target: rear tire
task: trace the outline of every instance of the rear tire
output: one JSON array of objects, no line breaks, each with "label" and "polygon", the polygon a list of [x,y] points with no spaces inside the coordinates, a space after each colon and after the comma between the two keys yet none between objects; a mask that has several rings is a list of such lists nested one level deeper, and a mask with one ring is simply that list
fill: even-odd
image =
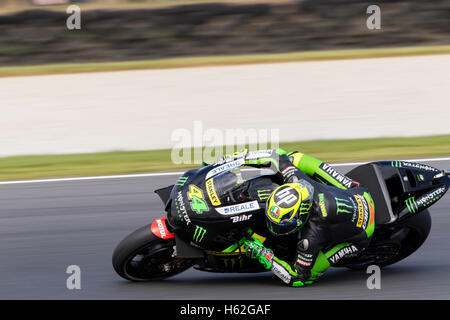
[{"label": "rear tire", "polygon": [[182,272],[194,265],[192,260],[174,257],[175,247],[175,239],[162,239],[154,235],[151,231],[150,224],[136,230],[123,239],[117,246],[112,257],[112,262],[114,269],[118,275],[125,279],[132,281],[144,281],[164,279]]},{"label": "rear tire", "polygon": [[[413,216],[412,216],[397,225],[403,227],[398,229],[398,234],[401,234],[400,229],[403,233],[400,240],[396,239],[400,244],[399,252],[390,259],[385,259],[381,258],[377,261],[366,263],[352,265],[346,266],[350,269],[355,270],[365,270],[370,265],[376,265],[381,268],[398,262],[409,256],[420,248],[427,238],[430,232],[432,223],[430,214],[428,210],[425,210]],[[380,240],[382,241],[377,241],[368,248],[371,250],[375,249],[379,246],[385,246],[389,244],[390,240]]]}]

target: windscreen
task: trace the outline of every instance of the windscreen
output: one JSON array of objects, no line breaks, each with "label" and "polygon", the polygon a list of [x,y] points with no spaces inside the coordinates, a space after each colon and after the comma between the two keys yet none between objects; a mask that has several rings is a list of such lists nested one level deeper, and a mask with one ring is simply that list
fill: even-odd
[{"label": "windscreen", "polygon": [[246,188],[246,180],[243,179],[240,168],[237,168],[230,171],[224,172],[214,177],[214,185],[219,198],[220,198],[226,203],[231,203],[240,202],[240,198],[239,196]]}]

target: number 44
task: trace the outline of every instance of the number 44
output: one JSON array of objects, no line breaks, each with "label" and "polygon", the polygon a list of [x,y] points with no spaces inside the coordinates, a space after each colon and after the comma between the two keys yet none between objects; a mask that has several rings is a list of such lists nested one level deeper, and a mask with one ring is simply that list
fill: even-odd
[{"label": "number 44", "polygon": [[187,194],[188,198],[191,200],[190,205],[193,211],[198,212],[196,213],[200,214],[204,211],[208,211],[209,209],[208,205],[204,199],[203,193],[201,189],[194,185],[190,185],[189,187],[189,191]]}]

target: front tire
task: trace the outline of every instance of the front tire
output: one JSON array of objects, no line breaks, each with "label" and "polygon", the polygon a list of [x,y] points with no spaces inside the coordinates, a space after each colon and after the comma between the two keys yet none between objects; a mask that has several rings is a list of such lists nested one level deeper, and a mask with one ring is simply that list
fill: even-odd
[{"label": "front tire", "polygon": [[112,262],[114,269],[118,275],[125,279],[132,281],[140,281],[159,280],[164,279],[182,272],[194,265],[192,260],[175,257],[175,239],[162,239],[154,235],[151,231],[150,224],[136,230],[126,237],[119,243],[114,251],[112,258]]}]

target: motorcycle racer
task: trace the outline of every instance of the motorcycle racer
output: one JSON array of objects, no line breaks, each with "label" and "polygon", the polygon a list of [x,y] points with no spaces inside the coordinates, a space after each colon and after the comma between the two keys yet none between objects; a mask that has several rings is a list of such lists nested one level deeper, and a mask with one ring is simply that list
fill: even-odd
[{"label": "motorcycle racer", "polygon": [[[251,273],[264,271],[264,266],[291,286],[300,286],[311,283],[330,266],[362,269],[371,265],[388,266],[403,260],[421,247],[431,231],[431,215],[427,209],[441,199],[450,187],[450,170],[443,170],[424,164],[400,160],[372,162],[353,168],[345,177],[327,164],[299,152],[286,153],[282,150],[261,150],[230,155],[211,164],[203,163],[202,168],[186,170],[172,185],[155,190],[164,205],[166,215],[132,232],[119,243],[113,253],[113,267],[120,277],[133,281],[143,281],[167,278],[193,267],[198,271]],[[240,168],[246,166],[273,167],[275,171],[248,172]],[[377,203],[376,229],[374,222],[374,206],[372,196]],[[371,195],[358,182],[368,187]]]},{"label": "motorcycle racer", "polygon": [[276,257],[271,249],[266,247],[256,239],[249,240],[245,242],[246,253],[248,257],[258,260],[266,269],[270,270],[285,283],[295,287],[310,284],[332,265],[336,264],[344,256],[354,254],[366,248],[374,231],[375,208],[373,200],[367,189],[362,186],[357,182],[341,174],[329,165],[308,155],[298,152],[287,153],[283,149],[249,152],[244,155],[246,165],[262,168],[269,167],[276,172],[282,184],[274,190],[266,203],[266,221],[268,229],[275,235],[280,236],[298,232],[298,241],[295,261],[284,261]]}]

